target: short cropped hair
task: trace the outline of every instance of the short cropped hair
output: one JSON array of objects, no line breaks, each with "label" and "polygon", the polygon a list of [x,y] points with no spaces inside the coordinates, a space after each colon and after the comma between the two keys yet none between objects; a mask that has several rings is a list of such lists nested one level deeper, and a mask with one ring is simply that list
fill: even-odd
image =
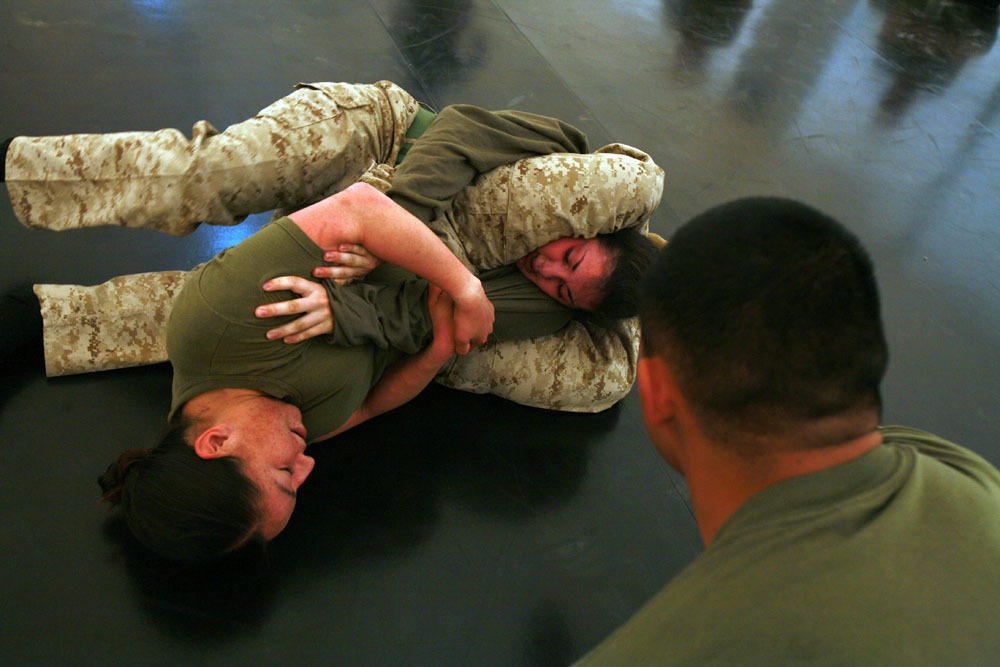
[{"label": "short cropped hair", "polygon": [[672,237],[639,288],[644,354],[663,357],[675,373],[681,390],[710,435],[730,434],[759,435],[779,433],[798,424],[859,409],[882,409],[879,389],[889,358],[881,320],[879,299],[872,262],[856,236],[828,216],[804,204],[779,198],[746,198],[715,207],[689,221]]}]

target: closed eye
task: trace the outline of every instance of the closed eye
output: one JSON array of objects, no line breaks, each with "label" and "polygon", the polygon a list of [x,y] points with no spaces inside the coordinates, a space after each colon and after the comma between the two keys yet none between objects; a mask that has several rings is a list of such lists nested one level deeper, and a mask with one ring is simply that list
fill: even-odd
[{"label": "closed eye", "polygon": [[576,256],[576,260],[574,264],[573,260],[572,253],[575,248],[568,251],[567,252],[564,258],[565,263],[569,266],[571,271],[576,271],[579,267],[582,262],[583,256],[584,258],[584,253],[578,253]]},{"label": "closed eye", "polygon": [[[564,255],[564,264],[569,268],[570,272],[575,272],[582,262],[583,254],[578,252],[575,257],[576,261],[574,262],[573,252],[576,248],[570,248]],[[572,292],[566,282],[561,282],[558,292],[561,298],[572,307],[576,307]]]}]

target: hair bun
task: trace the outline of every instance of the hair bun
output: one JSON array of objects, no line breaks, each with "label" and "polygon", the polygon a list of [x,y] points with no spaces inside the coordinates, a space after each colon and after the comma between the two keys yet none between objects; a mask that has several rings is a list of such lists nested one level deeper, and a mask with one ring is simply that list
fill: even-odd
[{"label": "hair bun", "polygon": [[134,464],[147,458],[151,453],[153,449],[143,448],[131,448],[121,453],[117,460],[108,466],[107,470],[97,480],[103,492],[102,500],[116,505],[121,502],[127,475]]}]

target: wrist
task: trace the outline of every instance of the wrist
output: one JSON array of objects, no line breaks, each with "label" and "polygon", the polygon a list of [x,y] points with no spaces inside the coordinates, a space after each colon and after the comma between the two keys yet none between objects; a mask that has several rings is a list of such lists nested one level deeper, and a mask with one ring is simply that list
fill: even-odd
[{"label": "wrist", "polygon": [[461,286],[459,292],[451,295],[456,304],[467,304],[476,302],[485,297],[484,289],[480,280],[475,276],[470,273]]},{"label": "wrist", "polygon": [[422,352],[421,356],[426,373],[434,374],[446,363],[454,356],[454,347],[433,343]]}]

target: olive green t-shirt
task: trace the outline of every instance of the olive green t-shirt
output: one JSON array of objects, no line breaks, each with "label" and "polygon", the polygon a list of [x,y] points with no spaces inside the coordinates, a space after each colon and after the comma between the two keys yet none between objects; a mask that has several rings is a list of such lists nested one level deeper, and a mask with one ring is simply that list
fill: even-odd
[{"label": "olive green t-shirt", "polygon": [[[292,292],[265,292],[259,287],[269,278],[284,275],[311,276],[312,270],[323,263],[321,250],[291,221],[283,218],[221,254],[196,271],[175,302],[167,332],[167,351],[175,370],[171,416],[193,397],[216,388],[253,388],[298,406],[311,436],[329,433],[342,424],[359,405],[390,363],[425,346],[432,336],[432,324],[425,303],[426,282],[392,265],[383,265],[362,282],[342,287],[326,282],[337,324],[332,335],[293,345],[267,340],[265,332],[294,318],[257,319],[252,312],[257,305],[295,298]],[[586,152],[586,137],[573,127],[555,119],[518,112],[491,112],[468,106],[448,107],[435,118],[422,114],[420,138],[397,170],[390,196],[425,223],[449,210],[453,197],[480,174],[519,158],[558,152]],[[497,340],[514,340],[555,333],[572,319],[572,311],[550,299],[511,265],[479,273],[496,313],[493,337]]]},{"label": "olive green t-shirt", "polygon": [[[337,324],[328,338],[337,345],[353,345],[371,343],[383,348],[392,347],[409,354],[421,349],[429,340],[419,342],[419,336],[412,331],[432,332],[432,324],[428,310],[413,308],[413,301],[424,297],[426,282],[393,265],[383,264],[360,282],[341,287],[324,280]],[[572,311],[560,305],[542,292],[512,264],[479,273],[479,277],[495,311],[495,321],[490,340],[501,341],[518,340],[555,333],[572,319]]]},{"label": "olive green t-shirt", "polygon": [[[175,300],[167,330],[167,351],[174,370],[172,416],[190,399],[211,390],[223,388],[251,388],[299,406],[309,435],[315,437],[334,431],[357,409],[388,364],[401,356],[398,350],[371,345],[337,346],[320,337],[292,345],[266,339],[266,331],[293,318],[289,317],[258,319],[253,312],[261,303],[283,301],[295,296],[290,292],[265,292],[260,288],[267,279],[284,275],[307,276],[323,262],[321,249],[289,219],[285,218],[268,225],[233,248],[226,249],[196,271]],[[416,346],[427,332],[414,329]],[[424,304],[417,302],[412,306],[421,310]]]},{"label": "olive green t-shirt", "polygon": [[706,665],[978,666],[1000,665],[1000,472],[974,453],[927,433],[903,427],[885,427],[883,444],[860,459],[817,473],[788,479],[755,495],[724,523],[709,548],[618,630],[578,663],[585,666]]},{"label": "olive green t-shirt", "polygon": [[[291,219],[283,218],[268,225],[233,248],[229,248],[195,271],[175,301],[167,330],[167,352],[174,369],[172,416],[189,400],[207,391],[223,388],[253,388],[300,407],[308,433],[315,438],[335,430],[356,410],[389,364],[428,345],[433,336],[433,324],[426,306],[426,281],[398,267],[386,263],[370,275],[366,281],[339,287],[325,280],[335,318],[334,334],[291,345],[265,338],[268,330],[292,320],[295,316],[260,319],[253,312],[262,303],[284,301],[297,296],[290,291],[266,292],[260,288],[270,278],[285,275],[310,276],[313,269],[323,263],[322,251]],[[523,279],[515,267],[503,267],[480,276],[487,295],[497,310],[493,336],[502,341],[551,334],[566,324],[570,316],[567,308],[552,309],[551,300]]]}]

